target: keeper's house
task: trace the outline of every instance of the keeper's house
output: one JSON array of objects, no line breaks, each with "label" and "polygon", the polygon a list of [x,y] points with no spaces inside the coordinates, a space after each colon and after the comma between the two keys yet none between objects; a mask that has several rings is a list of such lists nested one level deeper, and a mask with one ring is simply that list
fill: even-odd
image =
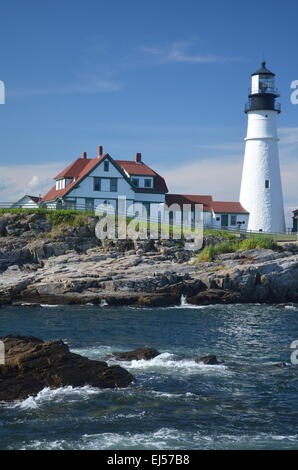
[{"label": "keeper's house", "polygon": [[103,154],[103,148],[99,145],[97,157],[89,159],[85,153],[55,177],[55,184],[43,198],[43,205],[49,208],[55,208],[80,209],[94,211],[99,204],[110,204],[117,211],[118,197],[126,197],[127,215],[137,215],[145,207],[148,214],[157,214],[165,202],[165,195],[168,191],[165,180],[142,161],[141,153],[137,153],[134,161],[115,160],[108,154]]},{"label": "keeper's house", "polygon": [[99,145],[97,158],[88,158],[85,152],[77,159],[55,177],[55,184],[43,198],[41,205],[51,209],[58,209],[62,208],[87,210],[94,211],[100,204],[110,204],[118,212],[118,197],[126,197],[126,205],[127,215],[132,216],[142,215],[144,208],[152,221],[161,218],[165,202],[169,207],[173,204],[182,208],[184,204],[190,205],[193,210],[196,204],[203,204],[204,226],[215,228],[241,229],[246,231],[249,215],[238,202],[223,202],[213,201],[212,196],[187,195],[169,194],[165,179],[143,162],[141,153],[137,153],[134,161],[120,160],[115,160],[108,154],[103,154],[103,147]]}]

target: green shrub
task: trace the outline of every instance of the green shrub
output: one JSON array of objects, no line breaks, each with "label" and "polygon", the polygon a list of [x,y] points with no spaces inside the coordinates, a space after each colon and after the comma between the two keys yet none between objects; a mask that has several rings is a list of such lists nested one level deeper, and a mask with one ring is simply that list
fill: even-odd
[{"label": "green shrub", "polygon": [[212,261],[216,255],[228,253],[232,253],[237,251],[241,251],[253,249],[276,249],[278,248],[273,239],[267,238],[254,238],[250,239],[239,240],[229,241],[224,241],[215,245],[211,245],[205,246],[203,250],[199,254],[196,260],[200,262],[207,261]]},{"label": "green shrub", "polygon": [[275,249],[278,247],[277,246],[272,238],[260,237],[258,238],[252,238],[246,239],[241,241],[240,248],[241,250],[258,249]]}]

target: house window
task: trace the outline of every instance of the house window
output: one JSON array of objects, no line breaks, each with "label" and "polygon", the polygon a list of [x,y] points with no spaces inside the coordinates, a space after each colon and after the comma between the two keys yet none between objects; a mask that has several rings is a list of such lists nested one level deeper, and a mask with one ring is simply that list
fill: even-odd
[{"label": "house window", "polygon": [[265,180],[265,188],[268,189],[270,188],[270,181],[269,180]]},{"label": "house window", "polygon": [[104,171],[107,172],[109,171],[109,161],[105,160],[107,161],[104,161]]},{"label": "house window", "polygon": [[94,177],[94,191],[101,191],[101,179],[97,177]]},{"label": "house window", "polygon": [[94,211],[94,199],[90,198],[86,198],[85,201],[85,209],[88,211]]},{"label": "house window", "polygon": [[132,183],[137,187],[139,187],[139,179],[137,178],[132,178]]},{"label": "house window", "polygon": [[152,180],[148,178],[147,177],[144,181],[145,188],[151,188],[152,186]]},{"label": "house window", "polygon": [[74,200],[66,200],[65,203],[65,208],[69,210],[75,210],[76,208],[76,201]]},{"label": "house window", "polygon": [[117,192],[118,188],[116,187],[118,186],[117,183],[117,178],[111,178],[110,181],[110,191],[113,192]]},{"label": "house window", "polygon": [[237,216],[235,215],[231,215],[230,218],[230,224],[231,226],[235,226],[237,222]]}]

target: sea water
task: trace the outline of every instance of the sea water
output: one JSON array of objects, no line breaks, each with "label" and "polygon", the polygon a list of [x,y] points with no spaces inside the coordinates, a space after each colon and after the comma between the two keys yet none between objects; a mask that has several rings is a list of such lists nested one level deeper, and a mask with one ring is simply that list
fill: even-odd
[{"label": "sea water", "polygon": [[[9,334],[33,335],[46,340],[63,339],[72,351],[92,359],[107,360],[109,364],[120,364],[133,374],[135,382],[125,389],[98,389],[88,386],[81,388],[66,387],[53,390],[45,388],[38,395],[24,400],[0,404],[0,449],[298,449],[298,366],[291,366],[291,343],[298,338],[298,310],[295,306],[261,305],[218,305],[202,307],[188,306],[185,302],[180,306],[169,308],[145,308],[85,306],[1,307],[0,312],[0,337]],[[154,347],[160,351],[160,355],[148,361],[119,362],[106,358],[114,351],[127,351],[139,347]],[[212,366],[196,363],[194,358],[215,353],[225,364]],[[273,362],[285,362],[288,367],[275,367]]]}]

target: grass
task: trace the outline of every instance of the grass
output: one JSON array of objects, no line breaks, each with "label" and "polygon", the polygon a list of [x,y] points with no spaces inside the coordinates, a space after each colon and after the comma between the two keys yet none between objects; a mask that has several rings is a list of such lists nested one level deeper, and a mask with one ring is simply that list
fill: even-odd
[{"label": "grass", "polygon": [[289,233],[281,234],[283,233],[265,233],[259,232],[253,233],[255,232],[234,231],[224,230],[208,229],[204,229],[204,235],[212,235],[215,237],[221,237],[227,239],[237,239],[241,235],[247,238],[255,238],[260,239],[267,238],[272,239],[275,241],[285,241],[289,242],[293,241],[297,241],[297,234]]},{"label": "grass", "polygon": [[48,221],[54,227],[65,225],[73,227],[78,227],[84,225],[88,216],[94,216],[93,212],[84,211],[82,214],[82,211],[60,210],[50,210],[45,214]]},{"label": "grass", "polygon": [[230,232],[226,230],[206,229],[204,229],[204,236],[210,236],[227,239],[228,240],[235,240],[239,238],[239,232]]},{"label": "grass", "polygon": [[197,261],[200,262],[212,261],[217,255],[228,253],[233,253],[237,251],[241,251],[253,249],[277,249],[277,246],[275,242],[272,238],[264,238],[260,237],[258,238],[253,238],[241,240],[235,240],[225,241],[215,245],[209,245],[204,248],[197,257]]}]

